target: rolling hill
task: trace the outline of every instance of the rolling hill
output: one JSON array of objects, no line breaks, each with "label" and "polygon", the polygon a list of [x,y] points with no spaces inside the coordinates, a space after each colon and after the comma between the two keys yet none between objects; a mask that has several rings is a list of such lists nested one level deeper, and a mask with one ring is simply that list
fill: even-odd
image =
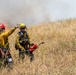
[{"label": "rolling hill", "polygon": [[16,35],[18,31],[18,28],[9,38],[10,45],[11,51],[11,53],[13,57],[14,62],[14,66],[13,70],[9,71],[5,68],[2,68],[0,71],[0,75],[76,75],[76,19],[72,20],[60,21],[56,22],[42,23],[41,24],[36,26],[37,25],[34,25],[28,28],[28,32],[30,36],[30,41],[35,43],[38,44],[43,41],[46,43],[40,46],[39,47],[35,52],[34,50],[34,61],[32,62],[29,61],[29,57],[26,56],[25,58],[25,62],[23,63],[19,63],[18,60],[18,51],[16,51],[14,47],[15,39]]}]

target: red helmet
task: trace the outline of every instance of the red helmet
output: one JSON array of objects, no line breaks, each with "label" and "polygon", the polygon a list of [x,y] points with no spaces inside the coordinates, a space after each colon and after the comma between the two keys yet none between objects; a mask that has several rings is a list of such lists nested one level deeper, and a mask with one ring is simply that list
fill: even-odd
[{"label": "red helmet", "polygon": [[4,24],[0,24],[0,29],[4,29],[5,31],[5,25]]}]

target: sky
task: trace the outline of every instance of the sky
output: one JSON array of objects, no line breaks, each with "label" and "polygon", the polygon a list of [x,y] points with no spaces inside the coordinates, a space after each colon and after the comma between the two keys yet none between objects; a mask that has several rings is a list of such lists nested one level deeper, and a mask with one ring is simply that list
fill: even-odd
[{"label": "sky", "polygon": [[63,20],[71,18],[76,18],[76,0],[0,0],[0,22],[3,22],[11,24],[11,25],[20,23],[24,23],[28,25],[38,24],[42,22],[55,21],[62,20],[63,18]]}]

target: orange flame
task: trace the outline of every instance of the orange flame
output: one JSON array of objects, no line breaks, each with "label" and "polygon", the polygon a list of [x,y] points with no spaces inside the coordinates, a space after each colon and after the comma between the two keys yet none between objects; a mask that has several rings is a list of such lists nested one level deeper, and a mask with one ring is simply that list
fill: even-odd
[{"label": "orange flame", "polygon": [[5,30],[8,31],[9,29],[9,25],[7,24],[5,24]]}]

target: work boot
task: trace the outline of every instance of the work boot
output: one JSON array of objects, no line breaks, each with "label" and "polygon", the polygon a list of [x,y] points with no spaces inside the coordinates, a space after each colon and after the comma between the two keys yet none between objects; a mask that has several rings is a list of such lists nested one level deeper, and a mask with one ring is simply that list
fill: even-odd
[{"label": "work boot", "polygon": [[32,62],[34,60],[34,56],[33,52],[30,56],[30,61]]}]

